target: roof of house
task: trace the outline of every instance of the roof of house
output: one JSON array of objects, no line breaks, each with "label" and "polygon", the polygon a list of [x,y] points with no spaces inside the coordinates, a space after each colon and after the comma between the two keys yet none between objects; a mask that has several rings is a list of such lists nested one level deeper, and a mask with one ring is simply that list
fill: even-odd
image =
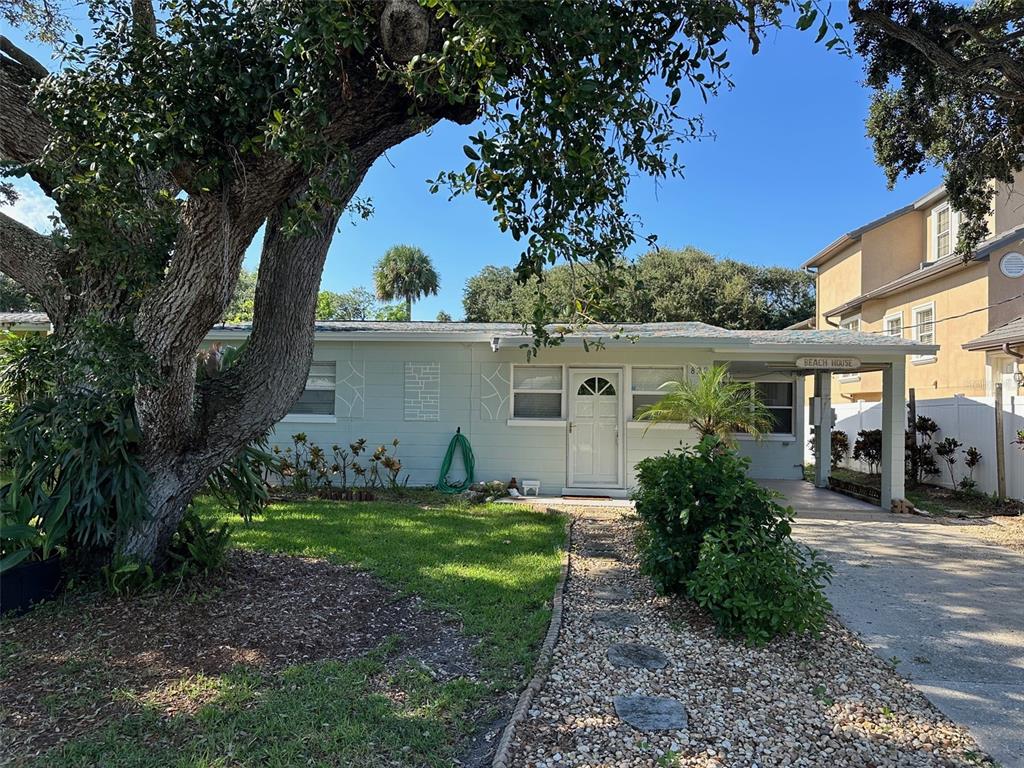
[{"label": "roof of house", "polygon": [[[579,342],[597,340],[635,344],[727,348],[770,348],[774,351],[835,351],[835,347],[844,346],[872,352],[923,353],[925,347],[913,341],[885,335],[838,330],[731,330],[697,322],[592,325],[574,328],[558,324],[548,325],[549,334],[564,335],[566,340]],[[338,337],[394,341],[410,340],[431,341],[491,342],[501,346],[526,345],[532,338],[530,328],[514,323],[501,323],[336,321],[315,323],[318,339]],[[209,334],[213,338],[228,338],[246,336],[252,328],[250,323],[216,325]],[[928,352],[938,348],[929,346]]]},{"label": "roof of house", "polygon": [[1024,344],[1024,316],[1020,316],[992,330],[985,334],[962,345],[965,350],[978,350],[999,349],[1005,344],[1020,345]]},{"label": "roof of house", "polygon": [[1024,225],[1020,225],[984,241],[976,248],[973,259],[965,262],[958,254],[954,253],[933,262],[922,263],[918,269],[854,298],[847,302],[825,312],[826,317],[841,315],[851,310],[857,309],[869,300],[888,295],[913,284],[930,280],[959,268],[967,268],[977,263],[986,262],[994,251],[1019,239],[1024,238]]},{"label": "roof of house", "polygon": [[[775,352],[836,353],[837,347],[881,353],[918,354],[934,352],[936,347],[886,335],[837,330],[732,330],[698,322],[595,324],[579,327],[557,324],[547,326],[549,333],[571,342],[583,343],[598,340],[608,343],[742,349],[768,349]],[[518,323],[335,321],[316,321],[315,326],[316,337],[321,340],[336,338],[389,341],[406,341],[488,342],[500,346],[523,346],[533,340],[530,328]],[[44,313],[0,313],[0,326],[35,326],[41,330],[49,328],[49,320]],[[252,323],[225,323],[214,326],[208,336],[213,339],[245,338],[251,331]]]},{"label": "roof of house", "polygon": [[0,327],[21,326],[25,326],[38,325],[42,327],[49,327],[49,319],[45,313],[39,312],[0,312]]},{"label": "roof of house", "polygon": [[860,240],[861,236],[865,233],[913,211],[920,210],[936,202],[947,194],[944,186],[938,186],[913,202],[854,229],[839,237],[802,264],[801,268],[805,269],[819,266],[846,247]]}]

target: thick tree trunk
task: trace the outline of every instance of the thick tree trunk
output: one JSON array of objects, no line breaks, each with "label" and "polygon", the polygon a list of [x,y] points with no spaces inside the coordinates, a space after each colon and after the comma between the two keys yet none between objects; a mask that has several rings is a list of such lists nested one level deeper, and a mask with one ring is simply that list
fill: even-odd
[{"label": "thick tree trunk", "polygon": [[[158,383],[138,387],[134,397],[144,441],[139,459],[150,479],[145,519],[116,545],[121,554],[160,564],[168,544],[194,494],[201,489],[210,473],[279,421],[303,387],[312,354],[315,302],[325,258],[344,203],[348,203],[371,164],[390,147],[446,118],[465,124],[475,119],[476,106],[469,101],[453,104],[444,98],[416,103],[402,84],[380,79],[379,62],[370,59],[347,70],[321,138],[348,152],[346,175],[326,174],[315,181],[329,184],[334,202],[316,204],[311,228],[301,236],[286,237],[282,231],[283,217],[311,189],[308,167],[271,153],[257,157],[238,156],[237,174],[213,191],[192,183],[189,167],[173,169],[166,178],[139,179],[140,189],[154,198],[186,192],[175,240],[159,282],[129,296],[114,271],[90,260],[88,237],[95,236],[96,220],[81,222],[75,211],[60,208],[66,225],[74,232],[82,222],[88,235],[72,249],[55,253],[52,242],[0,215],[0,267],[41,299],[55,325],[73,335],[77,319],[96,309],[110,322],[134,322],[135,336],[155,365]],[[253,332],[239,361],[223,374],[196,386],[196,352],[230,300],[246,248],[262,224],[267,223],[258,281]],[[52,132],[46,118],[32,109],[31,98],[42,69],[12,54],[5,42],[0,57],[0,159],[29,164],[40,158]],[[422,36],[404,34],[402,29],[430,14],[415,2],[388,0],[380,8],[391,8],[384,44],[385,51],[423,44]],[[42,164],[33,167],[32,177],[50,194],[55,187]],[[140,29],[147,29],[146,3],[135,3]],[[113,228],[107,237],[125,239]],[[47,158],[59,168],[61,158]],[[144,243],[147,233],[135,233]]]}]

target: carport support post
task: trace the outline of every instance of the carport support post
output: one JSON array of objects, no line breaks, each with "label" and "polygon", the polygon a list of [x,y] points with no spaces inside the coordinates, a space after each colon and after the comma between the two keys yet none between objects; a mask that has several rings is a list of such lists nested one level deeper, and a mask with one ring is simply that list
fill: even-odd
[{"label": "carport support post", "polygon": [[819,488],[828,488],[831,463],[831,389],[832,375],[830,371],[819,371],[814,374],[814,394],[818,401],[820,410],[820,417],[815,428],[815,486]]},{"label": "carport support post", "polygon": [[881,472],[881,506],[883,510],[891,510],[893,500],[904,498],[905,492],[905,369],[905,358],[893,362],[883,370],[882,381],[882,449]]}]

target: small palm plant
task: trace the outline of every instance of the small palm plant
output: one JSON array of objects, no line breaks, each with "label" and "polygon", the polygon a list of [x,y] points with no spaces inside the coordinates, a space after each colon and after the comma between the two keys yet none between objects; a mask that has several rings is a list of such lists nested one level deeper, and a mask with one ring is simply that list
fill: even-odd
[{"label": "small palm plant", "polygon": [[744,432],[757,437],[770,430],[774,423],[771,412],[758,398],[755,387],[750,383],[730,379],[726,365],[716,365],[702,372],[695,382],[686,381],[668,382],[662,387],[668,392],[662,399],[642,412],[637,418],[654,422],[680,422],[688,424],[703,437],[713,436],[727,444],[732,444],[734,433]]},{"label": "small palm plant", "polygon": [[428,255],[417,247],[406,245],[396,245],[389,249],[375,266],[374,279],[377,298],[385,301],[404,300],[407,320],[412,320],[412,304],[426,295],[437,295],[439,288],[439,277]]}]

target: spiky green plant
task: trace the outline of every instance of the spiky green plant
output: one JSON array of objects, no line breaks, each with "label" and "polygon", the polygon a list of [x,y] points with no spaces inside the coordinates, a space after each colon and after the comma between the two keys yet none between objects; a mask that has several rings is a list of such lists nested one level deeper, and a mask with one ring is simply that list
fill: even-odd
[{"label": "spiky green plant", "polygon": [[734,443],[734,433],[743,432],[758,437],[770,430],[774,422],[770,411],[760,400],[752,383],[732,379],[725,365],[715,365],[700,373],[695,381],[671,381],[662,386],[667,394],[658,402],[641,412],[637,418],[653,422],[681,422],[687,424],[702,436],[715,436],[725,443]]}]

